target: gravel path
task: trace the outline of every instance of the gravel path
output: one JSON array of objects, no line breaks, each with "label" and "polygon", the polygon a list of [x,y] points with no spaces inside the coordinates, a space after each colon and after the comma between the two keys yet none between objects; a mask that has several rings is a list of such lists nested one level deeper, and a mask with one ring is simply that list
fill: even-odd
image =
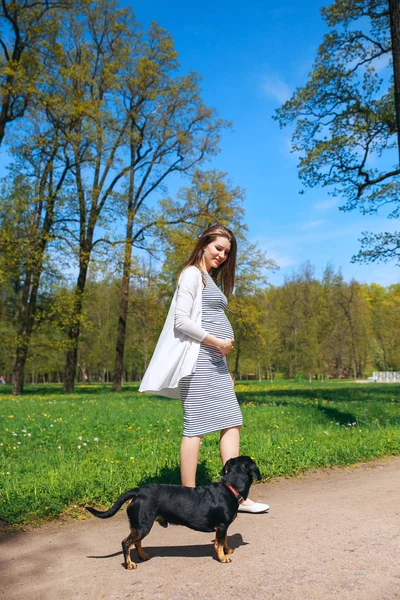
[{"label": "gravel path", "polygon": [[271,503],[270,513],[263,515],[240,514],[229,529],[229,544],[235,548],[231,564],[221,564],[214,559],[212,535],[192,531],[182,527],[161,528],[156,523],[143,545],[152,557],[146,564],[139,561],[136,571],[127,571],[123,568],[119,542],[129,531],[124,509],[110,520],[102,521],[92,517],[84,521],[56,522],[31,531],[3,534],[0,540],[0,598],[7,600],[70,600],[209,599],[224,598],[298,600],[328,599],[393,600],[400,597],[400,458],[391,458],[348,468],[337,468],[311,472],[301,477],[290,479],[279,479],[252,487],[252,498]]}]

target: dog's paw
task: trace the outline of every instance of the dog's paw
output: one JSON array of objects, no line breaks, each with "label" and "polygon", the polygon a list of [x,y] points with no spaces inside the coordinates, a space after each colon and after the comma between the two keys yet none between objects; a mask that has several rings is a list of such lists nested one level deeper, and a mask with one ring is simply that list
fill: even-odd
[{"label": "dog's paw", "polygon": [[234,551],[235,550],[229,547],[226,548],[224,548],[225,555],[226,554],[232,554]]},{"label": "dog's paw", "polygon": [[137,568],[137,564],[133,562],[130,562],[126,564],[126,569],[129,570],[133,570]]},{"label": "dog's paw", "polygon": [[230,563],[232,562],[230,558],[227,556],[225,556],[218,560],[222,563]]}]

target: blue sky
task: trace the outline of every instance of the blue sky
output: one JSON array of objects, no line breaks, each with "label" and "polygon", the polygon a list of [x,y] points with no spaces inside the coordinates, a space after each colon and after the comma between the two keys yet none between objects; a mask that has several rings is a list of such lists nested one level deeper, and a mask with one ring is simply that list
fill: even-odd
[{"label": "blue sky", "polygon": [[342,270],[344,278],[387,285],[400,282],[400,271],[393,263],[374,265],[351,264],[351,256],[357,253],[362,231],[395,231],[396,223],[386,219],[384,213],[373,216],[364,216],[357,212],[347,213],[339,212],[340,199],[329,196],[326,189],[307,190],[303,196],[299,194],[301,187],[297,175],[297,157],[290,153],[290,130],[281,130],[272,118],[275,109],[290,96],[296,87],[304,84],[326,27],[320,15],[320,7],[327,3],[316,0],[289,0],[282,6],[269,0],[227,1],[204,0],[200,3],[158,0],[125,0],[124,4],[130,3],[139,21],[146,27],[153,19],[172,34],[183,71],[196,70],[202,77],[203,100],[210,106],[215,107],[221,116],[232,121],[233,127],[222,139],[220,154],[206,167],[219,169],[228,173],[233,182],[247,190],[246,211],[250,239],[257,242],[282,268],[270,277],[271,283],[278,285],[308,258],[316,267],[316,276],[320,277],[328,261]]}]

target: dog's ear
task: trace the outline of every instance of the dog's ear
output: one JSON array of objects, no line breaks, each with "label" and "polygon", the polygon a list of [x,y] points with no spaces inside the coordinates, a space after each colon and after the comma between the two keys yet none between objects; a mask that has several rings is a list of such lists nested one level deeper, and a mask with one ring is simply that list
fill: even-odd
[{"label": "dog's ear", "polygon": [[223,476],[227,474],[230,470],[231,469],[231,465],[232,459],[228,459],[225,464],[221,471],[220,470],[220,475]]},{"label": "dog's ear", "polygon": [[253,461],[251,461],[251,462],[248,469],[249,473],[253,479],[260,481],[262,478],[261,474],[255,462]]}]

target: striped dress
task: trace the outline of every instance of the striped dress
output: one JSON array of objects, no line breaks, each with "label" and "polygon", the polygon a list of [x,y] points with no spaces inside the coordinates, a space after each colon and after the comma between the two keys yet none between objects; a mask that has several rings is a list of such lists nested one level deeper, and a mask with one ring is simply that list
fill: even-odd
[{"label": "striped dress", "polygon": [[[184,436],[197,436],[232,427],[242,425],[242,414],[232,384],[227,365],[226,360],[217,349],[201,342],[196,368],[193,374],[181,379],[179,383],[179,390],[183,405],[184,419]],[[233,338],[233,331],[230,323],[225,314],[227,299],[209,275],[205,272],[204,277],[206,284],[202,293],[202,327],[209,333],[221,338]]]}]

